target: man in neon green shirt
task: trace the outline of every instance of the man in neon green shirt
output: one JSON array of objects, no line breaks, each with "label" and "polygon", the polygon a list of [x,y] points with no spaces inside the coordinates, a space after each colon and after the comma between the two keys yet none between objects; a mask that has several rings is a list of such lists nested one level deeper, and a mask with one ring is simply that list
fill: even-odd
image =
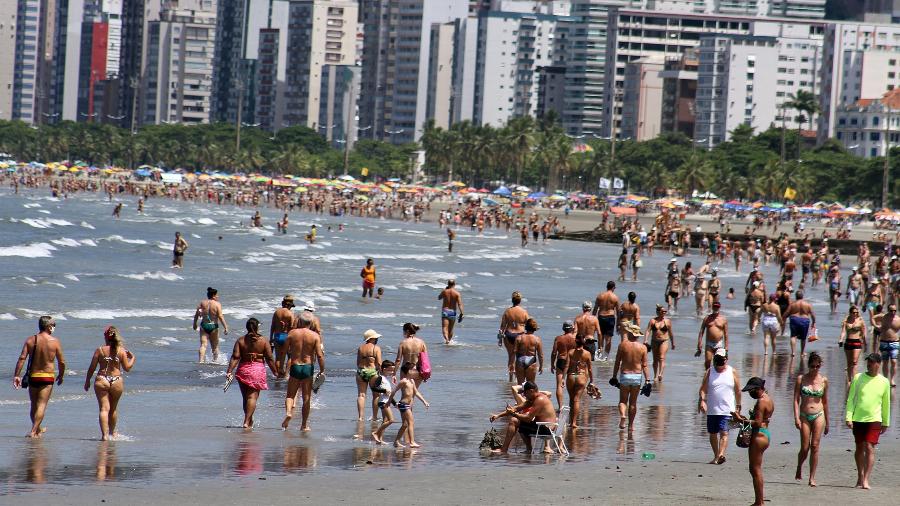
[{"label": "man in neon green shirt", "polygon": [[890,421],[890,382],[880,372],[882,358],[879,353],[871,353],[866,358],[867,371],[856,375],[851,383],[846,405],[846,425],[853,430],[856,446],[855,458],[858,473],[857,488],[870,489],[869,478],[875,462],[875,447],[878,443],[880,435],[886,431]]}]

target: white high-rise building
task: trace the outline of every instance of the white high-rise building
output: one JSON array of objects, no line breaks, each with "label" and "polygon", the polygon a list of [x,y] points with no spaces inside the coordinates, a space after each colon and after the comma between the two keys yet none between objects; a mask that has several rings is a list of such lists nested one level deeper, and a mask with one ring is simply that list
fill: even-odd
[{"label": "white high-rise building", "polygon": [[663,102],[663,73],[665,61],[662,57],[655,55],[642,58],[627,64],[625,70],[623,96],[623,110],[620,137],[624,139],[633,139],[637,141],[643,141],[653,139],[661,133]]},{"label": "white high-rise building", "polygon": [[853,107],[861,100],[878,100],[887,92],[900,86],[900,25],[853,22],[836,22],[828,25],[825,31],[824,58],[822,73],[822,90],[820,96],[820,105],[823,121],[819,124],[818,138],[820,142],[834,136],[838,112],[844,107]]},{"label": "white high-rise building", "polygon": [[159,21],[149,22],[147,81],[143,123],[184,123],[189,124],[206,123],[210,122],[213,63],[215,48],[216,8],[215,0],[181,0],[179,4],[169,6],[161,11]]},{"label": "white high-rise building", "polygon": [[0,120],[10,120],[13,116],[13,101],[16,66],[16,53],[15,49],[17,20],[17,8],[18,0],[0,0],[0,40],[4,41],[4,50],[0,52]]},{"label": "white high-rise building", "polygon": [[855,103],[841,106],[837,109],[836,118],[835,136],[849,151],[859,156],[868,157],[884,156],[889,148],[900,146],[900,89],[894,89],[885,93],[879,99],[859,99]]}]

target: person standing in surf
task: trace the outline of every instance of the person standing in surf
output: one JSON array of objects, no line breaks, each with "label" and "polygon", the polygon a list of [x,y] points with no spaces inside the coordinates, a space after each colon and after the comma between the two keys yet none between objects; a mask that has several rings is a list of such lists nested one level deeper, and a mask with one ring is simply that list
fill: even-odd
[{"label": "person standing in surf", "polygon": [[[401,379],[408,378],[414,380],[416,387],[420,386],[424,379],[420,373],[418,368],[421,353],[427,353],[427,348],[425,342],[420,338],[416,336],[419,326],[408,322],[403,324],[403,331],[404,337],[398,347],[395,364],[399,365],[401,372]],[[407,363],[413,364],[411,368],[406,368],[402,367]]]},{"label": "person standing in surf", "polygon": [[187,241],[182,237],[180,232],[175,232],[175,239],[173,247],[173,255],[172,268],[183,268],[183,260],[185,251],[187,250],[189,246]]},{"label": "person standing in surf", "polygon": [[228,328],[223,316],[223,311],[219,299],[217,290],[211,287],[207,287],[207,299],[200,302],[195,312],[192,325],[194,330],[198,331],[198,319],[199,321],[200,347],[198,353],[198,362],[202,363],[205,359],[207,343],[211,346],[211,350],[213,355],[213,361],[217,363],[219,356],[219,339],[218,331],[220,322],[225,335],[228,335]]},{"label": "person standing in surf", "polygon": [[498,346],[505,346],[507,352],[508,358],[507,366],[508,370],[508,380],[512,383],[515,373],[515,346],[517,337],[525,333],[524,323],[529,319],[528,312],[520,306],[523,297],[519,291],[513,291],[511,297],[512,306],[507,309],[502,316],[498,333]]},{"label": "person standing in surf", "polygon": [[269,343],[275,354],[276,374],[276,378],[283,378],[287,377],[287,371],[285,357],[285,350],[287,335],[292,330],[294,321],[294,315],[292,309],[295,305],[293,296],[289,294],[284,296],[280,307],[273,314],[270,329]]},{"label": "person standing in surf", "polygon": [[439,294],[438,299],[442,301],[441,316],[442,328],[442,332],[445,343],[448,344],[453,340],[453,331],[456,321],[462,322],[463,316],[463,304],[461,296],[455,287],[457,281],[450,279],[447,283],[447,287]]},{"label": "person standing in surf", "polygon": [[301,431],[310,431],[309,420],[314,373],[313,359],[318,361],[320,375],[325,373],[325,363],[324,356],[319,335],[309,328],[313,320],[313,315],[305,311],[298,316],[298,327],[289,333],[287,339],[286,351],[290,359],[289,380],[285,400],[285,417],[281,427],[286,430],[293,416],[293,412],[298,392],[302,393],[302,418]]},{"label": "person standing in surf", "polygon": [[366,264],[362,269],[359,276],[362,278],[362,297],[365,298],[368,294],[368,298],[372,298],[376,280],[376,273],[373,258],[367,259]]},{"label": "person standing in surf", "polygon": [[104,330],[105,345],[98,348],[94,354],[86,375],[84,390],[88,391],[90,387],[90,381],[95,370],[99,369],[93,386],[99,407],[99,422],[101,433],[101,440],[106,441],[110,438],[118,435],[116,431],[117,419],[117,405],[124,391],[124,380],[121,373],[130,371],[135,361],[134,355],[124,347],[124,343],[120,334],[116,327],[110,326]]},{"label": "person standing in surf", "polygon": [[[253,416],[255,412],[260,391],[268,389],[265,367],[267,365],[276,377],[280,374],[273,356],[272,350],[259,333],[259,321],[255,318],[250,318],[246,324],[247,334],[236,340],[226,374],[227,379],[237,379],[241,392],[243,400],[244,421],[242,427],[246,429],[252,429],[254,423]],[[232,375],[236,368],[236,375]]]},{"label": "person standing in surf", "polygon": [[[62,385],[65,374],[66,366],[60,341],[52,335],[56,327],[55,320],[50,316],[41,316],[38,323],[40,331],[26,340],[14,370],[13,384],[16,389],[28,387],[31,405],[30,416],[33,424],[28,437],[35,438],[41,436],[45,430],[41,425],[45,415],[46,408],[52,393],[54,380],[57,385]],[[23,375],[19,377],[27,358],[28,364]],[[55,374],[54,362],[56,363],[59,374]]]}]

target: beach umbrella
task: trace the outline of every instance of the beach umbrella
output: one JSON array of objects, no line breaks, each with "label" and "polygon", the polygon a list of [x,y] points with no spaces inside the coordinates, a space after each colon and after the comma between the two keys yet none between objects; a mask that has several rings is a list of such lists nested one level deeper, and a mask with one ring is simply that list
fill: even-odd
[{"label": "beach umbrella", "polygon": [[504,186],[502,186],[491,192],[496,195],[506,196],[510,196],[513,192],[508,188]]},{"label": "beach umbrella", "polygon": [[485,205],[493,207],[494,206],[498,206],[501,204],[500,203],[490,198],[483,198],[481,202]]},{"label": "beach umbrella", "polygon": [[352,176],[348,174],[344,174],[346,175],[339,176],[337,179],[341,181],[355,181],[356,179]]},{"label": "beach umbrella", "polygon": [[528,195],[527,198],[532,199],[538,199],[542,198],[547,197],[547,194],[543,192],[535,192]]},{"label": "beach umbrella", "polygon": [[487,188],[482,188],[477,190],[479,194],[480,193],[489,193],[489,190],[485,189]]},{"label": "beach umbrella", "polygon": [[778,209],[784,208],[784,204],[783,204],[779,202],[770,202],[766,204],[769,208]]},{"label": "beach umbrella", "polygon": [[134,175],[141,177],[148,177],[152,174],[149,170],[141,168],[138,169],[134,171]]},{"label": "beach umbrella", "polygon": [[308,192],[308,188],[301,186],[298,187],[294,189],[295,194],[296,193],[303,193]]},{"label": "beach umbrella", "polygon": [[872,209],[866,208],[868,207],[864,207],[862,208],[861,208],[857,211],[861,214],[868,214],[872,213]]},{"label": "beach umbrella", "polygon": [[531,191],[531,189],[529,187],[525,186],[514,186],[514,188],[516,191],[523,192],[527,193]]},{"label": "beach umbrella", "polygon": [[565,196],[561,195],[553,195],[549,197],[551,201],[564,201],[568,199]]}]

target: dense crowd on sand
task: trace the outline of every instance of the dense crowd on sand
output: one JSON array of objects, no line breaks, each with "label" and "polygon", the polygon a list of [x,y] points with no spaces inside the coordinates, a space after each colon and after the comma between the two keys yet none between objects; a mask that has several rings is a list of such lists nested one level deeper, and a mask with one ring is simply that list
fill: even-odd
[{"label": "dense crowd on sand", "polygon": [[[801,480],[804,463],[809,460],[808,484],[815,487],[820,437],[829,431],[828,400],[829,380],[818,371],[823,361],[817,353],[806,354],[806,344],[817,339],[816,315],[803,292],[827,289],[832,314],[837,312],[842,296],[849,306],[838,340],[846,355],[846,376],[839,383],[848,390],[844,421],[854,434],[856,445],[857,487],[869,489],[878,438],[888,428],[900,341],[900,316],[896,315],[900,291],[900,262],[890,237],[873,252],[861,241],[846,281],[842,277],[842,254],[828,245],[828,237],[812,238],[798,221],[792,235],[762,236],[762,229],[778,225],[759,220],[746,228],[743,240],[727,234],[728,220],[721,218],[719,233],[692,230],[673,214],[663,212],[648,229],[636,219],[610,221],[607,213],[600,215],[600,227],[616,227],[622,234],[622,251],[618,261],[619,280],[637,279],[644,257],[665,251],[673,255],[667,266],[663,303],[656,305],[652,318],[644,319],[634,291],[621,300],[611,279],[594,300],[583,301],[581,314],[566,322],[550,347],[549,368],[556,382],[554,391],[539,389],[536,378],[545,368],[544,345],[518,291],[498,322],[497,345],[507,351],[507,379],[514,404],[488,416],[491,421],[506,420],[505,435],[493,439],[486,435],[486,446],[495,453],[506,453],[518,433],[529,452],[534,438],[542,439],[542,451],[568,453],[564,440],[577,429],[585,398],[602,399],[595,362],[614,361],[608,383],[618,395],[619,429],[632,434],[640,395],[651,396],[655,385],[664,381],[668,351],[677,345],[670,312],[678,310],[679,299],[694,299],[694,312],[701,317],[695,356],[703,358],[703,376],[698,388],[697,410],[705,412],[713,465],[725,465],[729,430],[737,430],[737,446],[748,449],[756,505],[764,504],[764,454],[770,443],[769,421],[776,408],[763,379],[754,376],[741,388],[738,370],[729,365],[729,320],[720,311],[722,299],[737,299],[734,289],[724,292],[718,269],[748,270],[743,296],[749,334],[763,332],[764,353],[776,353],[778,342],[789,332],[791,357],[798,353],[808,368],[796,381],[791,409],[802,440],[795,476]],[[252,430],[259,391],[268,389],[267,367],[278,381],[287,381],[282,428],[288,430],[297,404],[301,405],[301,431],[311,431],[311,398],[326,379],[323,328],[312,305],[296,313],[292,295],[286,295],[273,313],[267,338],[258,318],[244,322],[246,332],[235,341],[226,373],[226,389],[236,379],[242,394],[245,430]],[[197,203],[278,208],[285,213],[277,228],[286,233],[290,212],[396,218],[420,221],[432,202],[422,195],[368,202],[325,189],[298,194],[250,186],[232,188],[147,186],[126,181],[111,182],[33,177],[8,181],[13,187],[46,188],[58,198],[89,191],[138,198],[138,214],[151,198],[168,197]],[[355,436],[383,445],[388,427],[401,419],[394,446],[417,448],[413,410],[416,399],[429,406],[421,390],[432,374],[426,343],[417,336],[418,325],[406,321],[394,361],[383,358],[377,331],[366,330],[356,354],[357,416],[362,423],[371,391],[372,432]],[[64,382],[66,363],[53,316],[41,316],[36,334],[26,339],[14,371],[14,387],[27,387],[32,402],[30,437],[42,437],[42,423],[53,387]],[[90,361],[83,389],[95,389],[102,439],[115,438],[119,402],[124,391],[123,375],[138,362],[116,327],[108,326]],[[456,229],[518,228],[522,247],[561,231],[557,215],[540,216],[538,210],[488,208],[460,203],[438,214],[437,225],[445,228],[451,253]],[[217,290],[210,287],[194,311],[193,326],[201,341],[197,359],[204,362],[208,346],[215,361],[219,356],[219,331],[229,333]],[[454,325],[465,317],[463,299],[452,278],[439,294],[441,327],[445,344],[454,341]],[[375,263],[370,258],[360,271],[363,298],[381,297]],[[172,268],[184,268],[191,245],[179,234],[175,234]],[[777,266],[778,278],[767,283],[760,267]],[[741,393],[747,392],[755,406],[744,414]],[[702,265],[678,262],[693,253]],[[258,211],[246,225],[263,225]],[[121,216],[122,206],[117,204],[112,214]],[[865,371],[856,373],[862,358]],[[315,229],[305,238],[315,241]]]}]

